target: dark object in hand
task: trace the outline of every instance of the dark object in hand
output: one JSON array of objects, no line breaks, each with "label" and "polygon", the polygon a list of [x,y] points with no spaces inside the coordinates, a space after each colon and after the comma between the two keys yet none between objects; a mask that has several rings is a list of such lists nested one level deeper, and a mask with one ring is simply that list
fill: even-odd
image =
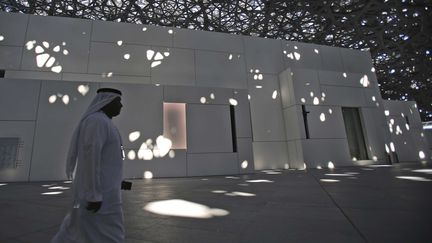
[{"label": "dark object in hand", "polygon": [[131,190],[132,186],[132,182],[126,181],[122,181],[121,185],[121,189],[124,190]]},{"label": "dark object in hand", "polygon": [[86,209],[93,212],[94,213],[95,213],[101,208],[102,202],[103,201],[100,201],[96,202],[87,202],[87,206]]}]

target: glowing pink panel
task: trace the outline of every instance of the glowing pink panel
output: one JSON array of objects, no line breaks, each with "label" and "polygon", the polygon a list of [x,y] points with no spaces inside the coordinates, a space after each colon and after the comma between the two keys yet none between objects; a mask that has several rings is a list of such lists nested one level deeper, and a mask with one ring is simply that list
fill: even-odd
[{"label": "glowing pink panel", "polygon": [[172,142],[172,149],[187,149],[186,130],[186,103],[163,103],[163,136],[171,140]]}]

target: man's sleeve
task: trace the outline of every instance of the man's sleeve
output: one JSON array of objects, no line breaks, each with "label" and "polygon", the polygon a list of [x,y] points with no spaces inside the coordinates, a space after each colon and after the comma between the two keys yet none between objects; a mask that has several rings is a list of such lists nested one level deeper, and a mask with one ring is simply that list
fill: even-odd
[{"label": "man's sleeve", "polygon": [[101,164],[102,150],[105,142],[107,138],[107,127],[105,123],[102,119],[98,119],[98,117],[89,117],[85,123],[83,134],[83,159],[82,163],[83,167],[83,180],[84,180],[82,184],[84,188],[85,196],[85,200],[94,202],[103,200],[102,195],[100,177],[101,179]]}]

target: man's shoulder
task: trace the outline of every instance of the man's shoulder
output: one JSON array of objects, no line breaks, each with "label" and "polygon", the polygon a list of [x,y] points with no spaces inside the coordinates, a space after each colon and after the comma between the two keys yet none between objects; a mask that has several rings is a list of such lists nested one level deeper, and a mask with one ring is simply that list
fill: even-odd
[{"label": "man's shoulder", "polygon": [[107,120],[107,116],[102,112],[96,112],[87,116],[84,120],[85,123],[95,123],[93,122],[100,123],[105,123]]}]

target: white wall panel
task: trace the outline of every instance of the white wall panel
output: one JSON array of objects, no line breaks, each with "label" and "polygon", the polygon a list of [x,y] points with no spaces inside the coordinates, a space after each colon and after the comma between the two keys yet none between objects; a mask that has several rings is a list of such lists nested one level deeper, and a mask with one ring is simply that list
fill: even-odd
[{"label": "white wall panel", "polygon": [[41,81],[26,80],[22,80],[0,79],[0,120],[36,120],[36,115]]},{"label": "white wall panel", "polygon": [[213,87],[230,88],[242,89],[246,88],[246,77],[245,60],[243,56],[238,56],[234,55],[230,60],[230,53],[224,53],[204,51],[195,51],[196,63],[196,76],[197,86]]},{"label": "white wall panel", "polygon": [[231,122],[229,106],[219,105],[206,105],[188,104],[186,107],[187,142],[187,149],[188,153],[201,153],[224,152],[233,152]]},{"label": "white wall panel", "polygon": [[0,121],[0,137],[18,137],[23,144],[23,146],[20,150],[21,155],[17,158],[21,159],[18,164],[17,168],[6,168],[0,169],[0,181],[4,182],[11,181],[27,181],[28,179],[32,153],[33,141],[35,122],[31,121]]},{"label": "white wall panel", "polygon": [[297,140],[303,138],[305,138],[305,131],[302,114],[302,110],[300,106],[294,105],[295,106],[288,107],[283,110],[285,123],[286,135],[287,140]]},{"label": "white wall panel", "polygon": [[283,142],[253,142],[253,149],[255,165],[255,169],[257,170],[270,169],[285,168],[285,165],[288,164],[287,144],[284,140]]},{"label": "white wall panel", "polygon": [[[114,43],[110,43],[92,42],[90,51],[89,66],[88,72],[94,74],[107,75],[110,73],[124,75],[135,75],[150,76],[150,61],[147,59],[146,54],[147,50],[152,49],[148,46],[134,45],[125,45],[119,46]],[[130,55],[129,60],[123,57],[128,54]]]},{"label": "white wall panel", "polygon": [[[283,116],[281,100],[280,101],[279,83],[276,75],[264,75],[264,80],[254,80],[251,76],[249,79],[249,84],[250,104],[251,110],[252,126],[254,141],[283,141],[286,139],[285,134],[284,120]],[[277,97],[273,100],[273,93],[277,90]],[[257,84],[263,87],[261,88],[256,88]]]},{"label": "white wall panel", "polygon": [[[37,122],[33,156],[32,161],[32,168],[30,176],[30,180],[60,180],[65,178],[65,160],[73,131],[78,124],[80,118],[92,100],[96,93],[97,86],[90,83],[88,93],[84,96],[77,91],[79,83],[43,81],[40,96]],[[69,103],[66,105],[58,95],[64,96],[69,95]],[[49,97],[53,95],[57,97],[54,103],[49,103]]]},{"label": "white wall panel", "polygon": [[62,73],[62,78],[60,78],[64,81],[71,81],[92,82],[103,82],[124,83],[149,84],[151,83],[151,81],[150,77],[144,76],[133,76],[121,75],[113,74],[108,77],[109,76],[98,74],[88,74],[66,73]]},{"label": "white wall panel", "polygon": [[281,40],[259,38],[255,37],[244,36],[245,50],[246,60],[248,73],[252,69],[254,70],[258,69],[262,73],[278,74],[284,70],[282,55],[283,55],[281,48]]},{"label": "white wall panel", "polygon": [[306,111],[309,111],[308,118],[308,124],[310,137],[311,139],[318,138],[328,138],[326,139],[335,138],[346,138],[346,133],[341,108],[336,106],[306,106]]},{"label": "white wall panel", "polygon": [[296,103],[293,85],[292,70],[289,68],[279,74],[279,80],[280,90],[282,105],[285,108],[295,104],[301,102],[300,99]]},{"label": "white wall panel", "polygon": [[370,159],[374,159],[374,155],[378,160],[386,160],[385,144],[386,142],[385,137],[385,133],[388,133],[388,127],[379,120],[384,117],[382,111],[377,116],[377,112],[381,110],[376,108],[361,108],[361,112],[362,122],[364,128],[365,138],[366,145]]},{"label": "white wall panel", "polygon": [[239,174],[238,162],[238,158],[237,153],[209,153],[195,154],[187,153],[187,176],[218,175]]},{"label": "white wall panel", "polygon": [[[242,173],[253,173],[254,171],[254,160],[253,156],[252,139],[250,138],[238,138],[237,140],[238,152],[238,156],[239,172]],[[246,165],[248,165],[244,168],[242,168]],[[247,163],[243,162],[246,161]]]},{"label": "white wall panel", "polygon": [[196,82],[195,81],[195,56],[193,50],[168,48],[153,48],[151,49],[162,54],[169,53],[169,55],[164,57],[161,64],[152,68],[151,69],[152,83],[156,84],[179,85],[185,85],[194,86]]},{"label": "white wall panel", "polygon": [[[152,139],[154,144],[156,139],[159,135],[163,135],[163,88],[152,85],[124,84],[102,83],[99,87],[108,87],[118,89],[122,92],[122,101],[123,107],[120,115],[112,119],[116,124],[123,139],[123,144],[125,148],[134,148],[139,147],[148,139]],[[133,132],[139,132],[141,137],[134,141],[129,140],[129,134]]]},{"label": "white wall panel", "polygon": [[340,51],[345,69],[347,72],[358,73],[362,73],[366,74],[370,73],[372,66],[372,60],[371,56],[369,52],[356,50],[345,48],[340,48]]},{"label": "white wall panel", "polygon": [[230,89],[218,88],[198,87],[176,86],[168,85],[164,87],[164,102],[172,102],[194,104],[229,105],[229,99],[234,97],[234,92]]},{"label": "white wall panel", "polygon": [[0,43],[0,45],[10,45],[21,46],[24,44],[25,34],[25,30],[27,26],[29,15],[14,13],[0,12],[0,36],[3,36],[4,38]]},{"label": "white wall panel", "polygon": [[320,88],[320,84],[318,79],[318,75],[316,70],[306,69],[292,69],[293,77],[293,84],[295,100],[295,104],[315,104],[316,100],[318,100],[319,105],[322,101],[322,93]]},{"label": "white wall panel", "polygon": [[48,80],[61,80],[61,78],[62,74],[49,71],[43,71],[45,72],[37,71],[19,71],[7,70],[5,73],[5,78],[16,79],[29,79]]},{"label": "white wall panel", "polygon": [[313,69],[318,70],[316,69],[321,69],[321,61],[320,46],[315,44],[309,44],[296,42],[286,41],[282,41],[282,46],[283,54],[285,62],[285,68],[289,67],[294,68],[304,68]]},{"label": "white wall panel", "polygon": [[[62,66],[62,71],[75,72],[79,72],[83,73],[87,71],[88,52],[91,32],[91,21],[87,20],[61,17],[51,17],[31,15],[29,23],[25,42],[32,41],[36,41],[35,48],[30,50],[24,49],[22,64],[22,69],[31,70],[37,70],[46,71],[51,69],[47,67],[38,68],[36,61],[36,56],[40,54],[35,53],[36,46],[43,48],[43,53],[48,54],[56,59],[54,66],[58,64]],[[48,47],[43,45],[44,41],[48,43]],[[62,52],[65,50],[69,51],[67,55]],[[58,46],[60,50],[56,52],[55,47]]]},{"label": "white wall panel", "polygon": [[142,25],[126,23],[118,23],[110,21],[94,21],[93,26],[92,41],[110,42],[117,43],[118,41],[122,41],[122,44],[135,44],[152,45],[172,47],[172,34],[168,34],[168,30],[173,28],[158,27],[149,25]]},{"label": "white wall panel", "polygon": [[300,169],[304,169],[303,149],[301,140],[293,140],[287,142],[287,147],[289,166],[288,168]]},{"label": "white wall panel", "polygon": [[6,70],[11,69],[16,70],[20,69],[20,63],[22,51],[22,47],[8,46],[1,46],[0,44],[0,69],[4,69]]},{"label": "white wall panel", "polygon": [[348,143],[346,139],[306,139],[302,141],[304,155],[304,160],[308,167],[316,168],[318,166],[327,167],[329,161],[332,161],[335,166],[347,166],[352,165],[349,152]]},{"label": "white wall panel", "polygon": [[335,86],[331,86],[321,85],[321,91],[326,94],[325,101],[326,105],[338,106],[355,107],[361,107],[366,105],[365,97],[363,93],[364,88],[339,87]]},{"label": "white wall panel", "polygon": [[192,49],[216,51],[229,52],[235,56],[243,52],[243,47],[242,36],[237,35],[220,33],[216,32],[211,32],[198,30],[178,29],[174,29],[173,39],[174,37],[173,46],[175,47]]},{"label": "white wall panel", "polygon": [[234,106],[235,115],[236,135],[239,138],[245,137],[249,138],[252,137],[251,115],[250,110],[250,103],[248,99],[248,91],[246,90],[236,90],[234,94],[233,98],[237,101],[238,105]]},{"label": "white wall panel", "polygon": [[342,57],[340,52],[340,48],[328,46],[320,45],[320,50],[319,48],[321,60],[321,66],[322,70],[326,70],[340,72],[345,72],[345,69],[343,64]]},{"label": "white wall panel", "polygon": [[[127,158],[124,162],[123,173],[124,178],[144,178],[144,173],[148,171],[152,173],[153,178],[166,177],[182,177],[187,176],[186,154],[186,150],[175,150],[175,157],[171,159],[168,155],[162,158],[154,158],[151,160],[142,160],[136,159],[132,160]],[[129,151],[131,150],[126,150],[126,155]],[[137,149],[134,150],[136,153]]]}]

